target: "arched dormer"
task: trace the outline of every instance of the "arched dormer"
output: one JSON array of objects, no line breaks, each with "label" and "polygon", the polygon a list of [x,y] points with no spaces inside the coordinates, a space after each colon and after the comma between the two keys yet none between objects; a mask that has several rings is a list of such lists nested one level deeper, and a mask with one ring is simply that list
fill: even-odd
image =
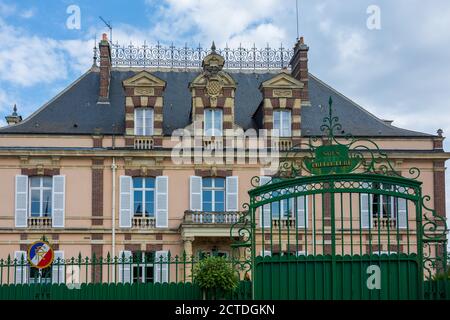
[{"label": "arched dormer", "polygon": [[[225,62],[224,58],[216,52],[214,42],[211,51],[212,52],[204,58],[202,65],[203,71],[190,83],[189,87],[192,97],[192,106],[191,115],[192,121],[202,125],[202,127],[205,131],[213,125],[212,135],[218,135],[219,128],[222,132],[228,129],[233,129],[235,125],[234,116],[234,100],[236,87],[236,83],[232,77],[226,72],[222,70]],[[216,123],[221,120],[220,124]],[[206,136],[209,133],[205,132]]]}]

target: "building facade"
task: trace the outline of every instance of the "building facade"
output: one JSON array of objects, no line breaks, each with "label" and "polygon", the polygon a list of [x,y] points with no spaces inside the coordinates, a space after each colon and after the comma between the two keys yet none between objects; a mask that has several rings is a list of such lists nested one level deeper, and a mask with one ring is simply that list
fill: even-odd
[{"label": "building facade", "polygon": [[[409,167],[420,168],[424,194],[431,195],[431,206],[445,218],[445,162],[450,156],[443,149],[443,132],[433,135],[394,127],[391,121],[379,119],[308,72],[308,47],[300,38],[291,54],[289,68],[268,65],[263,68],[227,68],[226,56],[219,54],[214,46],[202,60],[201,67],[154,66],[148,67],[115,66],[110,43],[105,36],[99,44],[99,64],[95,56],[93,67],[54,98],[24,120],[15,112],[6,118],[9,125],[0,129],[0,258],[24,256],[29,245],[45,236],[53,246],[57,257],[63,258],[92,256],[153,255],[202,255],[206,254],[231,255],[230,226],[237,221],[248,199],[247,191],[253,188],[251,181],[253,176],[267,176],[261,169],[267,167],[267,154],[256,153],[255,161],[249,160],[257,148],[247,139],[229,144],[227,133],[261,137],[261,129],[276,133],[276,137],[266,139],[266,144],[279,152],[283,158],[292,147],[300,146],[313,136],[323,137],[320,127],[327,112],[328,100],[332,96],[334,112],[342,124],[341,139],[351,132],[355,137],[371,138],[392,159],[395,171],[406,177],[410,177]],[[401,216],[390,217],[391,201],[372,198],[368,215],[396,220],[394,227],[402,228]],[[306,225],[313,225],[312,202],[306,200],[301,213]],[[289,222],[280,213],[270,224],[284,233]],[[286,237],[281,237],[274,250],[281,253],[295,250],[286,244]],[[402,251],[401,247],[383,243],[378,246],[379,251]],[[215,153],[223,147],[233,149],[232,157]],[[297,253],[308,250],[305,236],[300,249]],[[188,140],[177,139],[181,133],[192,138]],[[375,201],[385,212],[377,211]],[[408,242],[402,233],[400,243]],[[285,206],[290,205],[281,201],[278,208]],[[327,253],[325,245],[320,252]]]}]

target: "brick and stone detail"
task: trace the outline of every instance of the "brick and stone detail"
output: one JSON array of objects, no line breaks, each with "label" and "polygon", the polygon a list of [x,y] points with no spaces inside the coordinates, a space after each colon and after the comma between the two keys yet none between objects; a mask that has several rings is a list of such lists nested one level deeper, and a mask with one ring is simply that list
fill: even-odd
[{"label": "brick and stone detail", "polygon": [[23,168],[21,169],[21,173],[22,175],[31,176],[53,176],[60,175],[60,169],[58,168]]},{"label": "brick and stone detail", "polygon": [[433,183],[434,189],[434,207],[436,212],[439,216],[446,217],[445,191],[445,161],[434,161],[434,179]]},{"label": "brick and stone detail", "polygon": [[226,72],[222,70],[225,61],[223,57],[218,54],[213,50],[209,55],[205,57],[202,64],[203,68],[203,72],[194,79],[189,86],[192,98],[192,121],[196,123],[196,129],[204,128],[204,113],[205,109],[222,109],[223,121],[223,131],[233,129],[235,125],[235,120],[234,101],[235,97],[236,83],[232,77]]},{"label": "brick and stone detail", "polygon": [[103,193],[104,181],[103,177],[104,173],[104,159],[93,159],[92,162],[92,226],[99,226],[103,225]]},{"label": "brick and stone detail", "polygon": [[301,90],[301,98],[304,103],[309,103],[309,84],[308,61],[308,55],[309,47],[304,43],[304,39],[305,38],[301,37],[296,44],[294,48],[294,54],[290,62],[292,71],[291,72],[292,76],[303,83],[303,87]]},{"label": "brick and stone detail", "polygon": [[111,68],[112,67],[111,62],[111,51],[109,43],[106,34],[103,34],[103,38],[99,44],[100,58],[100,77],[99,98],[99,102],[105,102],[109,101],[110,78]]},{"label": "brick and stone detail", "polygon": [[260,88],[263,96],[262,109],[263,107],[263,128],[267,130],[272,130],[274,127],[274,119],[273,115],[274,111],[283,110],[291,110],[291,129],[292,137],[298,144],[301,133],[301,106],[302,102],[301,95],[301,84],[294,84],[288,87],[278,86],[276,83],[279,77],[293,78],[290,75],[282,73],[273,78],[274,83],[270,83],[270,79],[262,84]]},{"label": "brick and stone detail", "polygon": [[[164,100],[163,96],[165,88],[165,82],[149,73],[144,71],[123,82],[125,94],[125,128],[126,132],[125,139],[125,143],[126,147],[134,147],[135,135],[135,118],[134,113],[136,108],[153,108],[153,136],[148,136],[153,139],[153,147],[162,147],[163,125],[163,110]],[[152,79],[154,81],[148,81],[143,84],[139,79]]]},{"label": "brick and stone detail", "polygon": [[205,177],[220,177],[224,178],[227,177],[232,176],[232,170],[222,169],[195,169],[195,174],[196,176]]},{"label": "brick and stone detail", "polygon": [[[101,278],[102,274],[101,265],[97,265],[93,266],[92,271],[92,282],[95,283],[99,283],[103,280]],[[96,259],[103,258],[103,245],[101,244],[92,244],[91,247],[92,257],[94,257],[94,254]]]},{"label": "brick and stone detail", "polygon": [[155,177],[162,176],[163,174],[163,170],[161,169],[149,169],[143,170],[143,168],[139,169],[125,169],[125,174],[126,176],[137,177]]}]

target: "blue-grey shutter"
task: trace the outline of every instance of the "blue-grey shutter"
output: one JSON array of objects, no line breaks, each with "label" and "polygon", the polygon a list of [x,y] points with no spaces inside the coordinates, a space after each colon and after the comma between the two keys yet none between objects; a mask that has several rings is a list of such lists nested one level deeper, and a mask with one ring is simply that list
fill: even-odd
[{"label": "blue-grey shutter", "polygon": [[156,199],[155,203],[156,213],[155,211],[156,219],[156,228],[167,228],[168,226],[168,176],[159,176],[156,178],[155,191],[155,199]]},{"label": "blue-grey shutter", "polygon": [[226,211],[237,211],[239,210],[238,199],[238,176],[229,176],[231,177],[226,177]]},{"label": "blue-grey shutter", "polygon": [[64,227],[65,213],[65,176],[59,175],[57,176],[53,176],[52,200],[53,205],[52,206],[52,226],[56,228],[60,228]]},{"label": "blue-grey shutter", "polygon": [[120,206],[119,215],[119,226],[122,228],[131,228],[132,213],[133,209],[132,202],[133,197],[132,192],[132,178],[129,176],[120,176],[120,201],[119,208]]},{"label": "blue-grey shutter", "polygon": [[15,251],[14,255],[15,263],[15,284],[24,284],[28,283],[28,271],[29,267],[27,261],[27,252],[25,251]]},{"label": "blue-grey shutter", "polygon": [[124,250],[119,252],[118,262],[119,282],[124,283],[131,283],[132,281],[132,252],[127,250]]},{"label": "blue-grey shutter", "polygon": [[55,284],[60,284],[65,282],[65,278],[64,257],[64,251],[54,251],[54,259],[52,267],[52,283]]},{"label": "blue-grey shutter", "polygon": [[23,228],[27,227],[28,219],[27,221],[28,205],[28,176],[22,175],[16,175],[15,180],[15,227],[19,228]]},{"label": "blue-grey shutter", "polygon": [[168,282],[168,269],[169,265],[168,256],[168,251],[156,251],[155,255],[154,270],[154,278],[155,283],[161,283]]},{"label": "blue-grey shutter", "polygon": [[193,211],[202,211],[202,178],[197,176],[191,176],[190,179],[190,210]]}]

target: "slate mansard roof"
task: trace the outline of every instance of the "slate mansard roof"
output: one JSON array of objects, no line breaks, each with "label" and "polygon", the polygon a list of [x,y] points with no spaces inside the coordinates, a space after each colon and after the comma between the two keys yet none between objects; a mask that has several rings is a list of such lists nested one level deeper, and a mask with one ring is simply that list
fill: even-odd
[{"label": "slate mansard roof", "polygon": [[[126,69],[114,68],[111,73],[110,98],[110,104],[98,104],[99,82],[99,71],[90,70],[61,93],[19,124],[0,128],[0,134],[57,134],[80,135],[97,133],[106,134],[125,134],[125,98],[122,81],[131,77],[140,71]],[[371,114],[355,103],[310,74],[309,79],[309,91],[311,106],[303,106],[301,110],[301,131],[303,136],[321,135],[320,128],[323,118],[328,112],[328,100],[331,95],[333,99],[333,112],[339,119],[343,127],[344,134],[350,133],[356,136],[387,137],[429,137],[433,135],[398,128],[387,123]],[[170,135],[173,130],[190,125],[191,95],[187,85],[200,73],[192,71],[148,71],[166,82],[166,88],[164,92],[163,123],[163,135]],[[274,76],[275,72],[238,72],[228,71],[237,83],[235,98],[235,122],[244,129],[257,128],[256,122],[253,116],[262,100],[262,95],[259,89],[260,84]],[[113,133],[113,123],[115,128]]]}]

